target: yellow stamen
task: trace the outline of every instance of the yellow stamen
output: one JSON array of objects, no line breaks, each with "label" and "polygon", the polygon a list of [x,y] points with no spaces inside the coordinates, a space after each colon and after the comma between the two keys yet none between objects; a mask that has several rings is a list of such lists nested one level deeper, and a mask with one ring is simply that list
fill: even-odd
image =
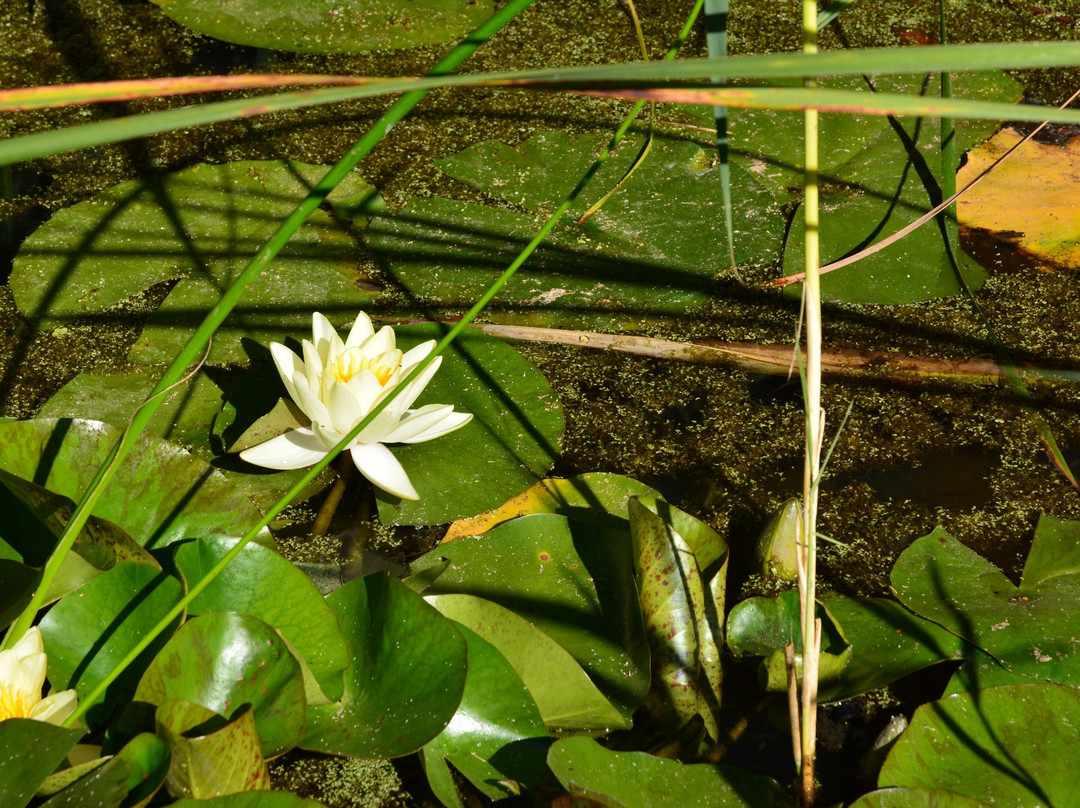
[{"label": "yellow stamen", "polygon": [[380,385],[385,385],[400,365],[402,353],[396,350],[389,351],[374,358],[365,355],[360,348],[350,348],[334,358],[330,364],[329,371],[336,380],[343,383],[347,382],[358,373],[365,369],[371,370],[379,381]]},{"label": "yellow stamen", "polygon": [[33,706],[39,701],[29,694],[11,686],[6,683],[0,682],[0,721],[10,718],[29,718]]}]

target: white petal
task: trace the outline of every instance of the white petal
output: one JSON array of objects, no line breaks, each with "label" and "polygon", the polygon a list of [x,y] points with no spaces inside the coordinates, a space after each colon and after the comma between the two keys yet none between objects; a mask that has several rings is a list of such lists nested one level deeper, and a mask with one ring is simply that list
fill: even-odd
[{"label": "white petal", "polygon": [[302,341],[303,361],[303,367],[302,371],[307,381],[309,389],[313,391],[319,390],[320,382],[324,372],[324,364],[323,359],[320,355],[318,350],[314,344],[307,340]]},{"label": "white petal", "polygon": [[29,718],[47,722],[52,724],[59,725],[76,710],[77,702],[76,691],[72,689],[50,695],[39,702],[32,708]]},{"label": "white petal", "polygon": [[381,443],[385,441],[385,436],[390,434],[397,428],[404,413],[395,408],[396,402],[394,402],[375,417],[373,421],[361,431],[357,439],[357,443]]},{"label": "white petal", "polygon": [[450,433],[464,426],[471,421],[473,417],[472,413],[452,412],[438,423],[433,425],[421,433],[409,438],[399,438],[397,442],[411,444],[429,441]]},{"label": "white petal", "polygon": [[413,500],[419,499],[419,495],[411,483],[404,469],[388,448],[380,443],[354,445],[349,451],[357,468],[368,480],[381,489],[402,499]]},{"label": "white petal", "polygon": [[18,658],[25,657],[35,654],[43,653],[44,649],[42,636],[38,627],[35,626],[28,629],[14,646],[10,650],[13,655]]},{"label": "white petal", "polygon": [[426,387],[441,365],[442,356],[435,358],[396,398],[390,406],[398,409],[402,413],[412,405]]},{"label": "white petal", "polygon": [[418,345],[403,354],[401,365],[406,371],[427,357],[435,347],[436,341],[432,340]]},{"label": "white petal", "polygon": [[305,376],[298,374],[294,377],[294,388],[296,392],[295,402],[308,417],[312,421],[327,423],[331,421],[329,413],[324,403],[308,385]]},{"label": "white petal", "polygon": [[305,363],[298,357],[296,353],[280,343],[270,343],[270,351],[276,367],[290,397],[295,401],[296,397],[295,388],[292,380],[295,374],[305,372]]},{"label": "white petal", "polygon": [[329,393],[326,403],[330,416],[330,425],[343,435],[348,433],[359,421],[366,414],[367,410],[363,409],[349,385],[338,382],[330,386]]},{"label": "white petal", "polygon": [[263,443],[245,450],[239,454],[245,461],[262,467],[274,469],[293,469],[306,467],[312,465],[326,455],[328,452],[310,428],[297,428]]},{"label": "white petal", "polygon": [[394,350],[396,346],[396,338],[393,328],[385,326],[376,333],[365,341],[361,346],[364,354],[369,357],[376,357],[388,351]]},{"label": "white petal", "polygon": [[365,368],[350,379],[347,383],[350,389],[356,398],[365,414],[373,408],[375,402],[384,389],[371,369]]},{"label": "white petal", "polygon": [[346,348],[358,347],[361,345],[375,333],[374,328],[370,319],[364,312],[360,312],[357,317],[352,326],[345,342]]},{"label": "white petal", "polygon": [[313,432],[324,448],[327,453],[333,449],[345,437],[345,433],[340,433],[330,425],[323,424],[319,422],[312,422],[312,428]]},{"label": "white petal", "polygon": [[318,312],[313,312],[312,325],[313,342],[325,366],[333,338],[338,336],[336,330],[326,317]]},{"label": "white petal", "polygon": [[386,438],[384,442],[389,443],[410,442],[417,436],[440,423],[453,412],[453,405],[431,404],[408,413],[402,418],[397,426]]}]

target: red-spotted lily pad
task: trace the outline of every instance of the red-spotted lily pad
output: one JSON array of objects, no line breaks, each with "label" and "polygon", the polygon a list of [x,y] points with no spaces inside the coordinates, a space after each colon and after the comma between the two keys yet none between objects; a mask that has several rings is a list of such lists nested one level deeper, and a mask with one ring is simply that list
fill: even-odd
[{"label": "red-spotted lily pad", "polygon": [[165,699],[156,710],[157,733],[166,743],[171,753],[172,761],[166,780],[166,786],[171,796],[205,798],[258,789],[269,789],[270,780],[260,748],[260,738],[251,704],[243,704],[229,720],[203,705],[176,699]]},{"label": "red-spotted lily pad", "polygon": [[675,729],[700,714],[710,737],[719,738],[718,718],[721,696],[722,672],[720,654],[723,637],[728,549],[722,538],[709,526],[662,501],[645,497],[634,497],[628,502],[638,591],[652,654],[653,691],[663,704],[664,719]]}]

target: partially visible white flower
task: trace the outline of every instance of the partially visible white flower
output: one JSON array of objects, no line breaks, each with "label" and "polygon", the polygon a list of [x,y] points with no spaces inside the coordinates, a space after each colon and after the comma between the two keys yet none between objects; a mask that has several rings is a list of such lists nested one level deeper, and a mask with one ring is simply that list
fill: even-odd
[{"label": "partially visible white flower", "polygon": [[[241,458],[253,464],[274,469],[291,469],[309,466],[320,460],[401,382],[403,378],[433,350],[434,339],[403,353],[397,348],[393,328],[385,327],[376,333],[367,314],[359,313],[344,343],[326,317],[316,312],[313,316],[313,339],[302,343],[303,358],[281,344],[272,342],[269,349],[288,393],[311,422],[310,427],[299,427],[240,453]],[[348,449],[358,470],[374,485],[402,499],[417,500],[419,496],[401,465],[384,443],[424,443],[468,424],[473,415],[454,411],[452,405],[431,404],[415,409],[409,409],[442,364],[438,356],[360,433]]]},{"label": "partially visible white flower", "polygon": [[76,709],[77,699],[75,690],[68,690],[42,698],[42,688],[45,682],[47,662],[40,631],[37,627],[31,627],[12,648],[0,652],[0,722],[9,718],[29,718],[59,725]]}]

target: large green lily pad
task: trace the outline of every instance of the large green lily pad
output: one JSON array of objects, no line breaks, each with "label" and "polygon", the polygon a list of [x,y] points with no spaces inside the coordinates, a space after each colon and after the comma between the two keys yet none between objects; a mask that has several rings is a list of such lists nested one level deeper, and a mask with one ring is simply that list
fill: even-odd
[{"label": "large green lily pad", "polygon": [[[274,629],[258,618],[234,612],[208,612],[186,622],[168,642],[144,673],[134,697],[138,701],[159,706],[158,723],[162,722],[161,707],[172,700],[188,701],[231,721],[243,705],[250,705],[262,755],[267,758],[279,755],[296,745],[301,737],[306,707],[300,666]],[[178,731],[174,728],[184,720],[165,722],[179,732],[186,732],[190,725]]]},{"label": "large green lily pad", "polygon": [[[168,362],[233,279],[328,169],[294,161],[276,160],[193,166],[172,174],[121,183],[94,198],[57,212],[24,242],[14,263],[10,284],[18,308],[38,327],[50,327],[87,314],[97,314],[159,283],[179,280],[132,350],[132,358],[144,363]],[[359,287],[357,229],[367,211],[382,207],[377,193],[356,176],[343,181],[327,199],[332,210],[317,210],[245,294],[244,299],[217,333],[209,361],[219,364],[247,359],[239,338],[252,335],[261,343],[285,329],[309,323],[311,310],[354,309],[371,300],[374,294]]]},{"label": "large green lily pad", "polygon": [[433,790],[445,805],[465,808],[453,780],[449,763],[493,801],[510,795],[505,780],[529,787],[535,786],[546,771],[546,754],[550,740],[536,704],[511,666],[495,647],[464,626],[458,626],[468,645],[468,674],[462,700],[456,713],[442,733],[426,745],[422,752],[425,770]]},{"label": "large green lily pad", "polygon": [[29,803],[36,790],[63,760],[84,734],[84,730],[58,727],[45,722],[22,718],[11,718],[0,723],[0,804],[8,808],[21,808]]},{"label": "large green lily pad", "polygon": [[735,808],[784,808],[793,804],[782,787],[767,777],[733,768],[708,764],[684,764],[678,761],[653,756],[643,752],[619,752],[608,750],[590,738],[566,738],[554,743],[548,755],[549,766],[565,788],[573,793],[588,797],[602,805],[620,808],[712,808],[719,805]]},{"label": "large green lily pad", "polygon": [[[40,623],[45,650],[48,655],[50,682],[57,689],[75,688],[81,704],[85,704],[88,695],[127,655],[176,604],[182,595],[182,587],[178,580],[148,565],[130,562],[120,562],[63,599],[50,609]],[[131,701],[139,677],[170,636],[166,629],[94,702],[85,719],[92,726],[100,726],[117,707]]]},{"label": "large green lily pad", "polygon": [[[920,217],[940,200],[940,131],[935,120],[903,118],[884,129],[859,152],[833,172],[834,185],[826,186],[821,197],[820,230],[822,264],[834,261],[883,239]],[[940,228],[932,221],[892,245],[850,266],[822,276],[822,299],[861,303],[906,303],[959,293],[962,288],[946,251]],[[953,96],[972,99],[1011,102],[1020,99],[1021,91],[1017,83],[999,71],[956,74],[953,81]],[[931,77],[901,75],[875,78],[878,91],[939,94],[937,74]],[[793,219],[784,254],[783,269],[785,276],[803,271],[804,219],[799,211]],[[985,121],[958,121],[956,132],[958,152],[963,152],[993,132],[997,124]],[[980,286],[986,274],[954,244],[953,251],[973,286]],[[789,295],[801,295],[801,284],[786,287]]]},{"label": "large green lily pad", "polygon": [[408,48],[445,42],[462,36],[487,19],[493,9],[490,0],[309,0],[297,4],[294,0],[251,0],[241,3],[222,3],[218,0],[154,0],[170,18],[201,33],[232,43],[276,50],[324,53]]},{"label": "large green lily pad", "polygon": [[576,522],[555,514],[536,514],[509,521],[480,536],[443,544],[414,563],[413,568],[418,571],[439,564],[445,558],[451,562],[425,593],[430,595],[467,594],[495,602],[525,618],[569,652],[626,720],[643,701],[649,686],[649,654],[635,589],[630,540],[626,533],[602,529],[592,522]]},{"label": "large green lily pad", "polygon": [[993,688],[950,696],[917,708],[910,725],[892,749],[879,775],[879,785],[945,789],[997,806],[1067,806],[1076,805],[1076,772],[1071,764],[1080,742],[1080,689],[1062,686],[1033,684]]},{"label": "large green lily pad", "polygon": [[[210,466],[172,443],[144,435],[136,442],[94,508],[94,514],[117,524],[142,546],[152,549],[185,538],[214,533],[244,535],[261,517],[249,500]],[[10,473],[77,501],[83,494],[122,431],[120,427],[87,420],[55,419],[0,422],[0,468]],[[265,530],[261,539],[270,540]]]},{"label": "large green lily pad", "polygon": [[[257,617],[277,630],[288,643],[300,662],[306,665],[324,695],[332,701],[341,698],[343,686],[342,673],[348,662],[346,645],[334,614],[306,575],[272,549],[249,543],[188,607],[189,617],[208,612],[233,611]],[[176,552],[175,563],[190,588],[204,577],[239,540],[227,537],[205,537],[183,545]]]},{"label": "large green lily pad", "polygon": [[999,569],[940,529],[914,542],[899,556],[890,578],[901,602],[914,612],[934,621],[992,656],[1013,673],[1064,684],[1080,685],[1080,660],[1076,640],[1076,616],[1080,608],[1080,577],[1077,573],[1077,543],[1080,538],[1080,522],[1064,522],[1044,515],[1039,521],[1027,563],[1019,585],[1014,585]]},{"label": "large green lily pad", "polygon": [[[630,136],[604,166],[542,246],[504,288],[485,315],[500,320],[502,303],[514,306],[514,321],[543,325],[589,325],[637,322],[656,316],[681,314],[688,305],[704,301],[728,266],[719,174],[709,155],[694,143],[658,139],[648,158],[598,213],[579,226],[574,223],[587,207],[618,183],[637,155],[642,140]],[[545,131],[516,148],[491,140],[438,163],[443,172],[514,206],[516,211],[442,199],[414,199],[399,214],[372,219],[370,245],[384,257],[395,280],[418,299],[440,307],[470,306],[509,263],[588,170],[605,139]],[[738,166],[731,168],[736,223],[735,256],[740,264],[772,261],[779,251],[784,223],[770,194]]]},{"label": "large green lily pad", "polygon": [[309,706],[302,747],[331,754],[365,757],[393,757],[413,753],[441,733],[458,709],[465,685],[467,666],[467,643],[455,626],[400,582],[381,574],[355,579],[331,593],[327,599],[338,618],[351,655],[351,663],[345,674],[344,696],[338,703]]}]

